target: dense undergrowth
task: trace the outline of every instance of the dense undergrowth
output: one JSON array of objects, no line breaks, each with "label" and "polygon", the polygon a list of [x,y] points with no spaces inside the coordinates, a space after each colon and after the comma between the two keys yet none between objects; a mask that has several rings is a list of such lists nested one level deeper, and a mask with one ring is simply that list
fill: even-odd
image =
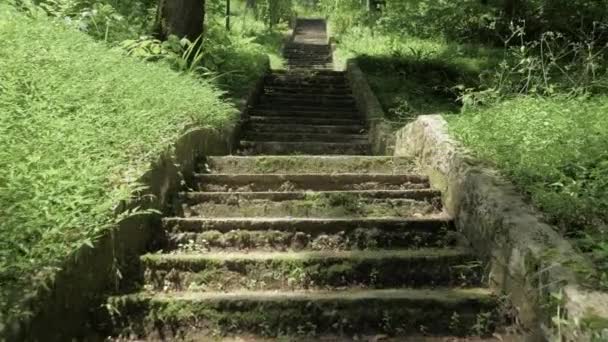
[{"label": "dense undergrowth", "polygon": [[10,314],[28,314],[13,306],[28,291],[38,286],[45,275],[52,274],[67,257],[83,246],[92,245],[96,237],[114,223],[113,208],[119,201],[127,199],[138,186],[136,181],[156,158],[190,126],[205,126],[218,127],[226,124],[235,117],[235,109],[220,99],[223,93],[208,82],[190,75],[179,74],[160,64],[146,63],[127,56],[118,49],[109,49],[107,45],[35,11],[26,16],[3,3],[0,8],[0,100],[0,238],[0,315]]},{"label": "dense undergrowth", "polygon": [[406,1],[386,0],[379,10],[369,10],[356,0],[341,1],[319,0],[321,12],[330,18],[330,27],[337,42],[339,59],[356,58],[385,109],[387,117],[398,128],[421,114],[447,114],[452,132],[482,160],[496,167],[509,177],[556,228],[592,259],[600,272],[595,285],[608,289],[608,122],[606,114],[608,103],[607,25],[608,3],[587,0],[565,1],[439,1],[417,0]]}]

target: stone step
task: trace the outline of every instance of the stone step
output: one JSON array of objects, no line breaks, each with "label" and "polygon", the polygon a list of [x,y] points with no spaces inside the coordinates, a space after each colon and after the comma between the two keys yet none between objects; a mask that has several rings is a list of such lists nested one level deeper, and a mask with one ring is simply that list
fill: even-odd
[{"label": "stone step", "polygon": [[348,80],[343,76],[310,75],[302,74],[294,72],[290,76],[289,74],[283,75],[269,75],[265,77],[264,83],[267,85],[327,85],[348,86]]},{"label": "stone step", "polygon": [[328,64],[333,63],[332,58],[328,56],[315,56],[307,55],[309,56],[303,55],[296,56],[292,55],[286,55],[285,57],[288,63],[291,64]]},{"label": "stone step", "polygon": [[144,283],[147,290],[162,291],[178,291],[187,290],[197,292],[255,290],[288,290],[357,288],[448,287],[471,287],[480,285],[482,276],[482,268],[471,254],[460,249],[444,249],[390,250],[362,251],[324,251],[278,252],[253,251],[249,252],[223,252],[156,254],[147,254],[140,258],[145,274]]},{"label": "stone step", "polygon": [[290,155],[295,154],[318,155],[326,154],[329,155],[364,155],[369,154],[371,148],[369,143],[363,143],[353,142],[349,143],[339,142],[297,142],[265,141],[264,142],[240,140],[240,147],[238,151],[240,155]]},{"label": "stone step", "polygon": [[314,52],[318,53],[323,52],[330,52],[332,51],[331,46],[327,45],[313,45],[307,44],[309,45],[287,45],[283,48],[283,52],[305,52],[309,53]]},{"label": "stone step", "polygon": [[432,227],[425,230],[396,229],[385,226],[379,226],[379,228],[359,228],[348,226],[343,230],[323,232],[315,231],[311,232],[295,230],[276,230],[272,229],[254,230],[248,230],[236,229],[223,232],[216,230],[210,230],[199,232],[174,232],[168,233],[163,250],[170,251],[204,252],[215,251],[286,251],[290,250],[297,251],[307,250],[311,251],[370,250],[404,248],[414,249],[421,248],[439,248],[452,247],[458,245],[465,246],[464,240],[461,235],[446,227],[437,229]]},{"label": "stone step", "polygon": [[[114,336],[122,334],[140,339],[150,336],[163,336],[163,340],[182,339],[189,334],[196,340],[204,340],[212,334],[250,333],[273,337],[277,336],[335,334],[350,336],[357,334],[388,335],[431,334],[467,335],[476,324],[480,315],[487,315],[487,321],[495,321],[497,301],[489,290],[476,288],[464,289],[401,289],[322,291],[299,291],[279,292],[275,291],[201,292],[141,293],[110,298],[107,305],[119,313],[112,319]],[[490,324],[487,333],[491,335],[493,328]]]},{"label": "stone step", "polygon": [[286,57],[287,63],[289,65],[333,65],[333,61],[331,59],[327,58],[316,58],[304,57],[294,58]]},{"label": "stone step", "polygon": [[175,233],[215,231],[226,232],[237,230],[257,231],[261,230],[300,231],[314,235],[344,232],[350,232],[357,229],[376,230],[405,233],[410,232],[429,232],[436,233],[443,230],[449,230],[453,225],[452,219],[444,213],[425,217],[391,218],[300,218],[296,219],[292,218],[205,218],[195,217],[191,218],[173,217],[163,219],[163,226],[167,232]]},{"label": "stone step", "polygon": [[343,118],[350,119],[356,117],[361,117],[358,112],[358,111],[354,106],[348,107],[349,106],[329,108],[325,107],[299,106],[284,104],[276,105],[266,104],[259,104],[249,110],[249,114],[252,116],[294,116],[310,118],[336,118],[340,119]]},{"label": "stone step", "polygon": [[265,87],[264,91],[268,94],[278,94],[282,95],[293,94],[304,94],[313,96],[334,95],[340,96],[344,95],[348,96],[352,96],[352,90],[348,87],[328,87],[324,88],[314,87]]},{"label": "stone step", "polygon": [[368,143],[369,139],[367,135],[363,134],[340,134],[332,133],[334,134],[322,133],[279,133],[284,131],[267,132],[251,131],[246,131],[243,135],[243,139],[250,141],[254,141],[258,142],[263,141],[297,142],[316,142],[359,143]]},{"label": "stone step", "polygon": [[282,115],[278,116],[263,116],[252,114],[248,118],[248,123],[265,124],[289,124],[308,125],[312,126],[319,125],[332,125],[336,126],[341,125],[345,125],[349,126],[356,125],[361,125],[363,121],[363,118],[346,118],[324,117],[309,117],[297,115],[297,116]]},{"label": "stone step", "polygon": [[261,95],[259,102],[261,106],[271,106],[278,105],[284,107],[306,107],[317,108],[321,107],[324,110],[328,110],[336,108],[343,109],[341,108],[356,109],[355,105],[356,103],[353,98],[343,97],[332,98],[326,97],[320,97],[316,99],[311,97],[290,95],[286,96],[268,95]]},{"label": "stone step", "polygon": [[308,200],[315,196],[316,199],[325,198],[340,198],[345,199],[350,198],[361,199],[364,201],[368,201],[372,199],[404,199],[420,201],[426,201],[440,205],[441,197],[441,192],[433,189],[414,189],[410,190],[372,190],[328,191],[310,192],[302,191],[280,192],[269,192],[265,191],[261,192],[187,192],[178,194],[183,204],[193,205],[203,203],[213,203],[224,204],[237,203],[240,201],[251,201],[255,200],[274,201],[278,202],[283,201]]},{"label": "stone step", "polygon": [[167,233],[166,250],[179,250],[191,252],[257,250],[281,251],[290,250],[375,250],[385,248],[441,248],[467,244],[461,236],[454,231],[454,227],[450,218],[443,215],[434,215],[425,217],[393,218],[340,218],[336,219],[302,218],[191,218],[174,217],[163,219],[163,227]]},{"label": "stone step", "polygon": [[330,48],[318,48],[314,49],[306,48],[285,48],[283,51],[283,55],[286,56],[332,56],[332,52]]},{"label": "stone step", "polygon": [[292,71],[305,70],[330,70],[334,68],[333,64],[317,64],[319,65],[312,64],[308,64],[302,65],[298,64],[294,65],[288,64],[287,69]]},{"label": "stone step", "polygon": [[335,190],[401,190],[429,188],[429,180],[427,176],[415,174],[375,174],[343,173],[321,174],[315,173],[305,174],[202,174],[196,173],[195,180],[200,191],[285,191],[308,190],[312,191]]},{"label": "stone step", "polygon": [[270,217],[323,218],[394,217],[419,217],[440,213],[441,208],[434,202],[395,198],[386,198],[382,199],[361,197],[355,195],[343,193],[323,194],[309,192],[304,199],[298,199],[277,201],[270,199],[254,199],[250,200],[234,197],[226,203],[208,202],[202,202],[194,204],[182,204],[182,211],[177,214],[187,217]]},{"label": "stone step", "polygon": [[[231,156],[223,156],[219,157],[208,157],[199,169],[215,173],[271,174],[275,173],[302,174],[346,172],[367,174],[371,173],[400,174],[414,173],[418,170],[414,162],[411,158],[386,156],[273,156],[253,157]],[[378,196],[383,196],[380,190],[375,190]],[[419,194],[421,194],[428,190],[420,190]],[[406,196],[418,196],[413,193]]]},{"label": "stone step", "polygon": [[247,123],[244,127],[245,130],[256,132],[290,132],[296,134],[310,133],[311,134],[366,134],[366,128],[362,125],[319,125],[313,126],[309,125],[287,124],[280,125],[276,124]]},{"label": "stone step", "polygon": [[283,70],[273,70],[271,75],[286,76],[284,75],[306,76],[331,76],[345,78],[347,74],[343,71],[336,71],[332,70],[324,71],[311,71],[309,72],[305,71],[298,73],[294,74],[294,73]]},{"label": "stone step", "polygon": [[318,101],[313,103],[323,103],[327,101],[348,101],[352,103],[355,100],[352,94],[334,94],[312,93],[293,93],[283,92],[279,93],[275,92],[270,92],[266,90],[263,95],[268,98],[278,98],[294,100],[304,99],[305,100],[316,100]]}]

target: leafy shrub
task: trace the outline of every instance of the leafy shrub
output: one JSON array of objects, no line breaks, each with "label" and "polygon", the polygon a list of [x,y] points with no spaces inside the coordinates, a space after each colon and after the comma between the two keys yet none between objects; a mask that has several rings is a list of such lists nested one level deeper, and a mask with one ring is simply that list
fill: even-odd
[{"label": "leafy shrub", "polygon": [[125,56],[58,22],[33,13],[29,16],[17,13],[5,4],[0,4],[0,103],[0,285],[0,316],[17,309],[12,305],[27,291],[38,285],[39,275],[51,272],[80,247],[88,245],[114,222],[113,206],[129,197],[138,186],[135,181],[159,155],[190,126],[223,126],[233,118],[234,109],[220,100],[222,93],[206,82],[176,73],[161,65],[142,62]]}]

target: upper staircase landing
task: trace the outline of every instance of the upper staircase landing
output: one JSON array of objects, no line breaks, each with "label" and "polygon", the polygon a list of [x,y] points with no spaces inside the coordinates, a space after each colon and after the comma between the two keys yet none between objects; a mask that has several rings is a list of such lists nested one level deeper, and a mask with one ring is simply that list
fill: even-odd
[{"label": "upper staircase landing", "polygon": [[328,43],[326,24],[325,20],[321,19],[298,19],[296,26],[294,30],[293,42],[300,44],[323,45],[327,45]]}]

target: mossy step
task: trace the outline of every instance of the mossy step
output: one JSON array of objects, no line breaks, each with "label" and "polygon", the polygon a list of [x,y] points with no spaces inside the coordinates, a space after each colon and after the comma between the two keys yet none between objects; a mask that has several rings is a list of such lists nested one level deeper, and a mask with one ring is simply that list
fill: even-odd
[{"label": "mossy step", "polygon": [[292,70],[300,68],[300,69],[304,69],[308,68],[316,70],[320,69],[321,70],[328,70],[332,68],[334,63],[330,62],[317,62],[309,61],[311,62],[295,61],[287,61],[288,69]]},{"label": "mossy step", "polygon": [[279,93],[281,94],[274,93],[270,93],[266,90],[264,96],[281,98],[298,99],[313,99],[326,100],[324,99],[331,100],[354,100],[352,94],[342,94],[338,95],[328,94],[313,94],[299,93],[289,94]]},{"label": "mossy step", "polygon": [[252,123],[245,125],[245,129],[256,132],[282,132],[301,133],[324,134],[366,134],[366,127],[362,125],[320,125],[312,126],[308,125],[288,124],[283,125],[273,124],[267,124]]},{"label": "mossy step", "polygon": [[[296,156],[254,156],[250,157],[234,156],[208,157],[202,164],[200,169],[218,173],[225,173],[266,174],[275,173],[292,174],[337,173],[394,174],[415,174],[418,168],[412,159],[403,157],[381,156]],[[358,126],[337,126],[341,127],[360,127]]]},{"label": "mossy step", "polygon": [[286,75],[297,76],[309,76],[307,77],[316,76],[326,76],[345,77],[346,75],[347,74],[343,71],[335,71],[331,70],[325,71],[317,71],[294,73],[288,71],[282,70],[273,70],[271,75],[277,75],[282,76]]},{"label": "mossy step", "polygon": [[263,101],[254,106],[251,112],[254,113],[261,111],[274,112],[278,115],[287,115],[296,114],[304,116],[318,116],[316,115],[331,117],[354,116],[352,115],[358,116],[358,109],[353,105],[344,104],[342,105],[332,105],[330,106],[321,104],[317,105],[310,103],[291,103],[287,102],[283,103],[280,102],[274,103]]},{"label": "mossy step", "polygon": [[347,107],[332,108],[324,107],[300,106],[287,106],[283,105],[279,106],[270,106],[266,104],[259,104],[250,110],[250,115],[255,116],[286,116],[297,117],[316,118],[339,119],[357,119],[362,118],[355,108]]},{"label": "mossy step", "polygon": [[316,231],[311,233],[305,231],[279,230],[232,230],[225,232],[211,230],[198,233],[186,232],[168,233],[168,238],[164,246],[165,250],[177,250],[193,252],[226,251],[249,251],[253,250],[264,251],[295,251],[310,250],[319,251],[360,250],[370,250],[404,248],[416,249],[421,248],[437,248],[452,247],[464,240],[461,235],[447,227],[441,229],[411,230],[385,229],[381,228],[354,228],[324,233]]},{"label": "mossy step", "polygon": [[248,118],[248,122],[259,123],[284,124],[318,125],[361,125],[363,121],[363,117],[347,118],[321,117],[310,117],[297,115],[293,116],[283,113],[282,115],[272,116],[256,115],[252,113]]},{"label": "mossy step", "polygon": [[318,87],[277,87],[269,86],[264,88],[264,92],[268,94],[278,94],[282,95],[295,94],[304,94],[314,96],[332,95],[336,96],[340,96],[345,95],[352,96],[352,90],[348,87],[326,87],[322,88]]},{"label": "mossy step", "polygon": [[191,232],[196,233],[210,231],[228,232],[234,230],[245,230],[250,231],[271,230],[296,232],[300,231],[315,236],[322,234],[328,234],[354,231],[358,229],[372,230],[373,229],[390,232],[397,232],[405,234],[405,232],[429,232],[435,234],[454,229],[451,217],[442,214],[423,217],[391,218],[271,218],[207,218],[195,217],[191,218],[173,217],[162,219],[164,229],[170,233],[180,233]]},{"label": "mossy step", "polygon": [[267,85],[299,86],[307,85],[326,86],[324,85],[331,86],[336,85],[340,86],[344,86],[348,85],[348,80],[341,76],[340,77],[334,76],[310,76],[298,75],[294,71],[294,75],[274,75],[266,76],[264,82]]},{"label": "mossy step", "polygon": [[480,286],[483,270],[476,258],[468,252],[458,249],[418,249],[414,250],[339,251],[269,252],[260,251],[157,254],[147,254],[140,258],[144,271],[145,288],[149,290],[232,291],[245,290],[289,290],[355,287],[372,288],[431,287],[451,286],[460,287]]},{"label": "mossy step", "polygon": [[299,154],[318,155],[322,154],[333,155],[364,155],[369,154],[371,148],[369,143],[347,142],[293,142],[271,141],[252,141],[242,140],[238,151],[240,155],[286,155]]},{"label": "mossy step", "polygon": [[285,96],[271,95],[262,95],[259,100],[261,104],[280,104],[284,105],[287,104],[291,106],[304,107],[308,107],[315,108],[313,107],[335,108],[354,108],[355,100],[351,98],[328,98],[320,97],[316,99],[309,97],[298,97],[289,95]]},{"label": "mossy step", "polygon": [[300,191],[286,192],[190,192],[180,193],[179,197],[183,204],[192,205],[203,203],[216,203],[220,204],[233,203],[237,203],[240,201],[251,201],[255,200],[276,201],[313,200],[319,201],[324,200],[339,202],[343,202],[355,200],[368,201],[372,199],[404,199],[431,202],[440,206],[441,196],[441,191],[430,189],[415,189],[413,190],[366,190],[304,192]]},{"label": "mossy step", "polygon": [[264,132],[248,130],[243,133],[243,139],[250,141],[270,141],[293,142],[326,142],[349,143],[368,143],[370,138],[365,134],[347,134],[333,133],[335,134],[327,133],[285,133],[286,131]]},{"label": "mossy step", "polygon": [[401,190],[429,188],[429,180],[428,176],[416,174],[393,174],[377,173],[361,174],[357,173],[305,174],[292,173],[288,174],[198,174],[193,175],[200,191],[284,191],[307,190],[315,191],[330,190]]},{"label": "mossy step", "polygon": [[308,198],[303,200],[286,200],[282,201],[262,200],[241,200],[235,199],[229,203],[222,203],[204,202],[196,204],[182,206],[183,211],[182,215],[186,217],[296,217],[300,218],[313,217],[317,218],[364,217],[406,217],[430,215],[439,213],[440,209],[433,203],[406,199],[369,199],[353,197],[346,197],[341,195],[324,197],[312,195]]},{"label": "mossy step", "polygon": [[[426,290],[402,289],[335,291],[265,292],[252,291],[231,293],[215,292],[143,293],[110,298],[107,306],[115,309],[114,319],[107,321],[115,323],[113,333],[140,338],[155,335],[171,340],[193,333],[201,337],[205,332],[209,334],[251,333],[267,336],[338,334],[346,336],[357,334],[377,334],[402,335],[423,333],[437,335],[442,334],[467,335],[472,327],[482,322],[492,321],[495,316],[496,300],[489,290],[476,289],[446,289]],[[488,333],[492,333],[492,326],[488,324]]]}]

